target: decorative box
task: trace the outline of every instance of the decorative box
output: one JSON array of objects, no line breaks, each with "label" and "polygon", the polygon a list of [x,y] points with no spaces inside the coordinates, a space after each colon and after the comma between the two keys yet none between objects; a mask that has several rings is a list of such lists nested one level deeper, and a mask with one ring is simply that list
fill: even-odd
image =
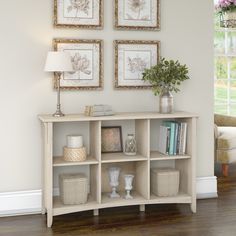
[{"label": "decorative box", "polygon": [[85,147],[77,148],[72,148],[64,147],[64,160],[67,161],[76,162],[85,161],[86,159],[86,149]]},{"label": "decorative box", "polygon": [[59,177],[59,181],[60,197],[63,204],[83,204],[87,202],[88,194],[88,180],[86,176],[82,174],[61,174]]},{"label": "decorative box", "polygon": [[163,168],[161,169],[151,169],[151,189],[153,193],[154,194],[158,196],[163,197],[174,196],[178,194],[179,190],[179,171],[174,169],[168,168]]}]

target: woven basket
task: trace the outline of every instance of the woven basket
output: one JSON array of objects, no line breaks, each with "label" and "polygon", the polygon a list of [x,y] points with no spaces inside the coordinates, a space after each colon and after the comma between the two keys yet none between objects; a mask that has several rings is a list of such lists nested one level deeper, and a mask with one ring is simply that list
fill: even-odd
[{"label": "woven basket", "polygon": [[78,162],[85,161],[86,159],[86,149],[85,147],[79,148],[72,148],[64,147],[64,159],[65,161]]}]

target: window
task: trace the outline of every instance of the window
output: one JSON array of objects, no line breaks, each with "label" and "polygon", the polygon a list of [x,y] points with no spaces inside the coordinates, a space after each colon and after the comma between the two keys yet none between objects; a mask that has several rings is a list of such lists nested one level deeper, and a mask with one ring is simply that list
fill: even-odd
[{"label": "window", "polygon": [[214,81],[215,91],[214,95],[215,107],[215,113],[221,114],[232,115],[236,115],[236,29],[232,29],[228,28],[226,29],[220,27],[220,17],[216,13],[215,18],[215,31],[214,44],[215,56]]}]

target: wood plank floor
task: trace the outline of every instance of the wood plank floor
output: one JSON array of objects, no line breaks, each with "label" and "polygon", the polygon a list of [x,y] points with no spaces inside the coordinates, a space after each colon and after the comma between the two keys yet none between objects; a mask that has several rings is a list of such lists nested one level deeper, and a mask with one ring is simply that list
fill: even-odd
[{"label": "wood plank floor", "polygon": [[100,211],[100,217],[93,217],[91,212],[61,216],[55,217],[53,227],[50,229],[46,228],[46,217],[43,215],[33,215],[13,217],[0,218],[0,236],[59,236],[92,235],[102,236],[107,235],[118,236],[150,236],[154,235],[163,236],[222,236],[236,236],[236,175],[228,178],[219,177],[218,181],[219,199],[198,200],[197,214],[192,214],[188,206],[184,205],[157,205],[147,206],[146,213],[140,213],[137,207],[129,207],[108,209]]}]

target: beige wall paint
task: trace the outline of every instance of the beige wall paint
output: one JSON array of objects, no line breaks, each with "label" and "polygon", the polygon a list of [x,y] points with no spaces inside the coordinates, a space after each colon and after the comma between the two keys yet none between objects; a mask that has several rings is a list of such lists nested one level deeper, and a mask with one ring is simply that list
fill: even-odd
[{"label": "beige wall paint", "polygon": [[167,58],[178,59],[189,66],[191,80],[184,83],[179,94],[175,95],[175,105],[176,109],[191,111],[199,114],[198,131],[198,149],[197,176],[213,176],[213,170],[213,41],[213,1],[199,0],[162,0],[161,13],[161,32],[138,32],[113,31],[112,20],[112,0],[105,0],[105,25],[102,31],[90,30],[56,29],[52,28],[52,0],[26,0],[16,1],[1,0],[0,15],[0,29],[1,33],[0,54],[0,98],[1,117],[0,128],[0,192],[9,191],[41,189],[41,141],[40,124],[37,118],[38,113],[53,113],[55,109],[56,94],[52,88],[52,81],[50,75],[43,73],[43,67],[47,51],[51,49],[52,38],[59,37],[90,39],[103,39],[104,43],[105,87],[103,92],[63,92],[62,99],[64,113],[75,113],[82,112],[84,105],[96,103],[111,103],[115,111],[156,111],[158,106],[158,99],[153,96],[151,91],[113,91],[113,48],[112,40],[117,39],[130,39],[161,40],[161,55]]}]

